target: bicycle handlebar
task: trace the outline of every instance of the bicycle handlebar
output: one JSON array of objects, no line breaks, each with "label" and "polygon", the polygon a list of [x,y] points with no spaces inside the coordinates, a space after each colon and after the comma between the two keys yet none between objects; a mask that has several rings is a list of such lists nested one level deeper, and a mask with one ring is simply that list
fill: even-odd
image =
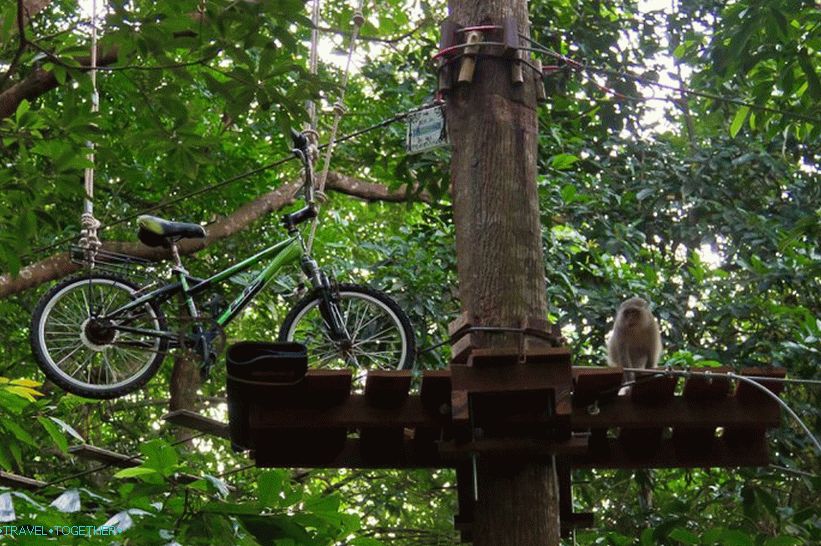
[{"label": "bicycle handlebar", "polygon": [[305,200],[309,206],[314,206],[314,181],[312,165],[310,158],[310,142],[307,135],[291,128],[291,134],[294,146],[292,151],[302,162],[305,174],[304,179],[304,188]]}]

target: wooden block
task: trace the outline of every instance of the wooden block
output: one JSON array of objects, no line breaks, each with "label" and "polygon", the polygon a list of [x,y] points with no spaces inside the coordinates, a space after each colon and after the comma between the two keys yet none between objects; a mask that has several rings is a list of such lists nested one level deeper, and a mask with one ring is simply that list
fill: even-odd
[{"label": "wooden block", "polygon": [[424,407],[429,411],[445,415],[450,413],[451,395],[451,378],[450,369],[445,370],[432,370],[423,372],[420,394],[421,401]]},{"label": "wooden block", "polygon": [[470,409],[468,392],[464,390],[453,390],[451,394],[451,416],[453,424],[457,426],[464,426],[470,424]]},{"label": "wooden block", "polygon": [[400,406],[407,400],[412,377],[411,371],[384,371],[374,370],[368,372],[365,389],[365,397],[368,402],[374,406],[384,408],[394,408]]},{"label": "wooden block", "polygon": [[556,359],[552,362],[518,364],[518,355],[500,353],[497,355],[485,350],[477,350],[471,357],[475,366],[451,365],[451,380],[454,389],[463,390],[473,393],[499,393],[504,392],[515,393],[523,391],[552,389],[572,391],[572,375],[569,360],[563,352],[551,354],[548,359]]},{"label": "wooden block", "polygon": [[690,376],[685,382],[683,394],[684,398],[690,400],[712,400],[724,398],[729,395],[730,387],[730,380],[726,377],[726,373],[731,369],[727,367],[715,368],[699,370],[702,374],[709,371],[711,377],[699,376]]},{"label": "wooden block", "polygon": [[611,400],[617,396],[619,388],[623,380],[623,373],[622,368],[574,367],[572,371],[574,379],[574,388],[572,402],[575,407],[586,407],[594,402]]},{"label": "wooden block", "polygon": [[643,379],[639,373],[637,379],[638,382],[631,387],[631,397],[634,402],[639,404],[654,405],[662,404],[672,399],[678,379],[676,376],[665,376],[655,377],[651,379]]},{"label": "wooden block", "polygon": [[[440,51],[456,45],[456,32],[460,27],[448,18],[440,26]],[[447,57],[443,57],[440,62],[438,85],[439,91],[447,91],[451,89],[452,85],[452,71],[451,67],[448,63]]]},{"label": "wooden block", "polygon": [[476,60],[474,56],[478,52],[479,46],[471,45],[482,41],[482,32],[471,31],[466,33],[465,43],[469,45],[463,49],[464,56],[463,56],[457,80],[460,83],[469,83],[472,81],[476,64]]},{"label": "wooden block", "polygon": [[[765,402],[776,404],[776,402],[760,389],[743,381],[739,381],[735,393],[736,398],[743,403],[750,404],[757,404]],[[739,375],[748,376],[783,378],[786,376],[786,368],[770,368],[748,367],[742,369]],[[776,395],[780,394],[783,389],[783,383],[775,381],[755,380],[760,384]]]}]

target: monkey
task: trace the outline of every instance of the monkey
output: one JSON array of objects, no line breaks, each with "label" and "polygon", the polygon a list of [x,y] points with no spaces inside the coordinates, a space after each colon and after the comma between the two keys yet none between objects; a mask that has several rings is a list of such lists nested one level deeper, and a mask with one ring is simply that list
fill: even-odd
[{"label": "monkey", "polygon": [[[653,368],[657,366],[662,350],[662,344],[658,322],[650,311],[648,302],[638,297],[633,297],[623,302],[618,308],[614,326],[607,344],[608,356],[608,365],[612,367],[635,368]],[[635,374],[627,371],[624,378],[628,381],[632,381]]]},{"label": "monkey", "polygon": [[[662,351],[662,342],[658,322],[650,311],[648,302],[637,296],[623,302],[618,308],[614,326],[607,344],[608,354],[608,365],[613,367],[634,368],[656,368]],[[639,496],[639,504],[644,512],[649,512],[653,506],[653,471],[640,469],[635,472]],[[633,381],[635,372],[625,372],[625,381]],[[622,387],[619,394],[630,394],[631,387]]]}]

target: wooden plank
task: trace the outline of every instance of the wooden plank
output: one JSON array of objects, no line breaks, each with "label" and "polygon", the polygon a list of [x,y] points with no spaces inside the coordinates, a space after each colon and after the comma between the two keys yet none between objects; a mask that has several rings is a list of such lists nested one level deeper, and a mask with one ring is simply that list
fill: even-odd
[{"label": "wooden plank", "polygon": [[423,406],[429,411],[445,415],[450,414],[451,380],[450,368],[445,370],[435,370],[423,372],[420,395]]},{"label": "wooden plank", "polygon": [[677,449],[672,440],[662,440],[654,451],[639,453],[625,448],[618,440],[609,439],[591,453],[581,456],[568,457],[567,462],[573,468],[602,468],[625,469],[650,468],[698,468],[764,466],[769,465],[769,456],[765,436],[761,437],[751,442],[736,446],[722,438],[717,438],[709,451],[693,453]]},{"label": "wooden plank", "polygon": [[580,367],[573,367],[574,390],[572,401],[574,406],[587,406],[596,401],[606,401],[617,396],[620,386],[623,381],[623,372],[622,368]]},{"label": "wooden plank", "polygon": [[395,460],[370,460],[363,456],[359,438],[347,438],[338,452],[331,457],[323,459],[321,457],[299,456],[284,451],[281,444],[275,443],[257,448],[253,455],[258,467],[305,468],[393,468],[397,469],[408,468],[452,468],[454,464],[443,461],[436,455],[416,449],[412,441],[407,439],[403,441],[401,454]]},{"label": "wooden plank", "polygon": [[588,443],[586,437],[576,436],[566,440],[558,440],[523,438],[492,438],[459,443],[452,441],[439,442],[439,451],[444,460],[463,458],[470,454],[479,454],[484,457],[494,457],[498,456],[511,457],[521,456],[536,457],[555,455],[573,455],[580,456],[588,453]]},{"label": "wooden plank", "polygon": [[678,376],[666,376],[647,378],[647,375],[641,374],[637,374],[636,383],[631,386],[630,394],[632,401],[638,404],[657,405],[664,404],[673,398],[675,390],[678,380]]},{"label": "wooden plank", "polygon": [[138,457],[133,457],[88,444],[81,444],[83,445],[69,447],[69,453],[85,459],[103,463],[120,468],[126,468],[138,466],[142,463],[142,459]]},{"label": "wooden plank", "polygon": [[408,397],[412,376],[412,371],[384,371],[374,370],[367,373],[365,389],[365,398],[372,406],[383,408],[393,408],[401,406]]},{"label": "wooden plank", "polygon": [[0,485],[6,486],[12,488],[16,488],[32,490],[39,489],[46,486],[48,484],[42,481],[8,472],[0,471]]},{"label": "wooden plank", "polygon": [[[87,444],[69,447],[69,453],[88,460],[91,460],[120,468],[128,468],[141,465],[143,461],[140,457],[134,457],[95,446]],[[200,477],[184,473],[176,473],[171,481],[184,484],[192,483],[201,479]],[[229,489],[234,490],[233,486],[228,485]]]},{"label": "wooden plank", "polygon": [[230,439],[228,427],[226,423],[207,417],[192,411],[183,409],[170,412],[162,417],[164,420],[175,425],[200,431],[215,436],[226,439]]},{"label": "wooden plank", "polygon": [[387,408],[375,407],[367,400],[365,395],[351,395],[344,403],[324,408],[273,408],[257,405],[251,407],[249,413],[249,425],[253,435],[277,429],[368,428],[436,427],[440,428],[449,424],[449,416],[430,411],[423,405],[419,396],[410,396],[398,407]]},{"label": "wooden plank", "polygon": [[701,373],[709,374],[709,376],[694,375],[686,379],[683,392],[684,399],[692,400],[713,400],[725,398],[729,395],[731,384],[731,380],[725,375],[732,369],[728,367],[719,367],[717,368],[706,368],[697,370]]},{"label": "wooden plank", "polygon": [[590,415],[585,407],[574,408],[570,423],[574,431],[595,428],[633,428],[690,426],[701,427],[713,427],[737,425],[758,425],[769,428],[776,427],[780,425],[780,413],[776,403],[752,406],[739,403],[733,396],[715,400],[689,400],[682,397],[673,397],[662,405],[654,406],[650,409],[646,406],[637,404],[628,396],[620,396],[610,402],[599,404],[599,414]]},{"label": "wooden plank", "polygon": [[[743,403],[752,405],[767,401],[775,403],[767,394],[754,386],[742,381],[738,381],[735,394],[736,398]],[[743,376],[752,376],[782,378],[786,376],[786,368],[772,368],[748,367],[742,369],[739,374]],[[775,381],[755,380],[760,384],[765,387],[773,393],[777,395],[782,392],[784,383]]]},{"label": "wooden plank", "polygon": [[483,359],[476,356],[478,349],[471,357],[475,363],[483,362],[478,366],[452,365],[451,370],[452,389],[468,391],[472,394],[483,393],[497,393],[506,392],[515,395],[523,391],[553,389],[572,391],[572,380],[570,362],[566,359],[565,350],[556,348],[549,351],[554,351],[555,361],[519,364],[517,355],[513,361],[509,354],[505,356],[500,353],[488,359],[499,358],[498,365],[485,365]]}]

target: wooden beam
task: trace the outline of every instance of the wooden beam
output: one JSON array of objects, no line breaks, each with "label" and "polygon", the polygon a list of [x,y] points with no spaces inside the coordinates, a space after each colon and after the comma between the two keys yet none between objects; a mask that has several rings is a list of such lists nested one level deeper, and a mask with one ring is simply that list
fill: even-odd
[{"label": "wooden beam", "polygon": [[275,441],[266,446],[258,446],[253,455],[258,467],[307,468],[393,468],[397,469],[410,468],[448,468],[454,465],[443,462],[437,453],[422,449],[418,449],[413,440],[403,439],[401,446],[401,453],[391,460],[383,460],[379,458],[372,459],[364,455],[359,438],[347,438],[335,454],[322,460],[316,459],[310,460],[303,456],[295,456]]},{"label": "wooden beam", "polygon": [[595,445],[590,454],[578,457],[567,457],[567,463],[573,468],[603,468],[626,469],[653,468],[696,468],[764,466],[769,465],[769,455],[765,436],[763,435],[737,446],[723,438],[717,438],[703,450],[698,451],[683,449],[672,440],[667,439],[661,440],[655,450],[642,453],[632,450],[617,439],[608,439]]},{"label": "wooden beam", "polygon": [[69,453],[84,459],[91,460],[122,468],[126,468],[138,466],[142,463],[142,459],[138,457],[133,457],[88,444],[69,447]]},{"label": "wooden beam", "polygon": [[754,406],[739,403],[734,397],[712,400],[692,400],[681,397],[674,397],[662,404],[650,407],[635,402],[628,396],[620,396],[613,400],[598,406],[598,414],[591,415],[585,407],[575,407],[571,417],[571,424],[574,430],[620,427],[625,428],[670,427],[682,426],[691,427],[716,427],[738,425],[755,425],[769,428],[778,426],[780,422],[780,410],[778,404],[771,400]]},{"label": "wooden beam", "polygon": [[38,489],[45,487],[47,483],[39,480],[3,471],[0,471],[0,485],[15,488],[27,489],[31,490]]},{"label": "wooden beam", "polygon": [[323,409],[303,408],[270,408],[254,405],[250,408],[249,421],[252,434],[266,432],[275,429],[351,428],[377,427],[381,428],[408,427],[443,427],[449,423],[449,416],[433,412],[425,408],[419,396],[408,397],[399,407],[377,407],[372,404],[367,395],[351,395],[344,403]]},{"label": "wooden beam", "polygon": [[190,410],[183,409],[170,412],[162,417],[164,420],[175,425],[193,429],[215,436],[226,439],[230,439],[227,423],[222,422],[202,415]]}]

